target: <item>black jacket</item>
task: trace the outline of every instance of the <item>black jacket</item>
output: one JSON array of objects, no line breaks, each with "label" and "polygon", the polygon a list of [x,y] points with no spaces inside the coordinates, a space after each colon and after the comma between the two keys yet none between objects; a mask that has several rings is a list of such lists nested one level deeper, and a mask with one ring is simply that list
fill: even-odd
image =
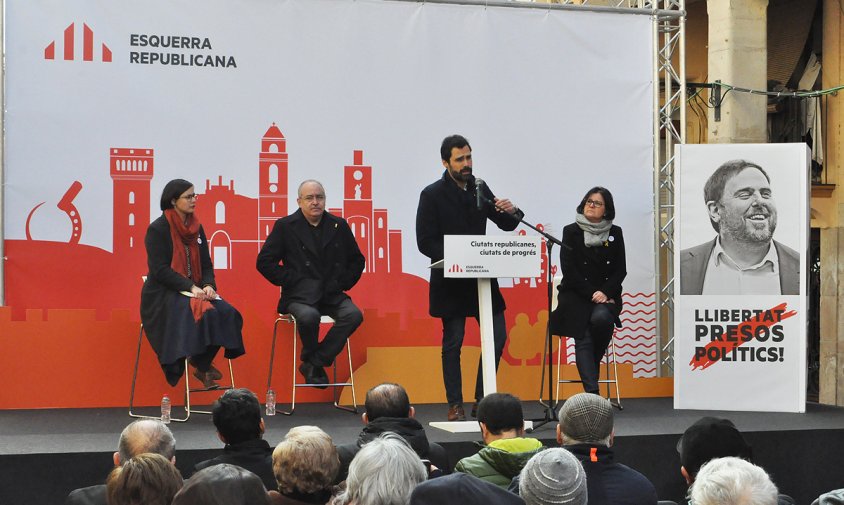
[{"label": "black jacket", "polygon": [[234,444],[226,444],[223,455],[195,464],[195,472],[219,464],[232,464],[250,471],[260,477],[267,490],[277,490],[277,484],[272,467],[272,455],[273,449],[264,439],[256,439]]},{"label": "black jacket", "polygon": [[386,432],[394,432],[406,440],[421,459],[429,460],[435,466],[445,473],[451,473],[451,466],[444,448],[437,443],[429,442],[423,427],[417,420],[410,418],[379,417],[369,423],[364,427],[355,443],[339,445],[337,449],[341,464],[337,482],[344,481],[348,473],[348,467],[354,457],[363,445],[371,441]]},{"label": "black jacket", "polygon": [[352,288],[360,278],[365,266],[365,260],[349,227],[345,220],[325,212],[322,218],[322,244],[315,244],[310,226],[300,209],[290,215],[278,219],[257,257],[256,266],[259,272],[272,283],[282,288],[278,312],[285,313],[290,302],[295,302],[316,305],[323,303],[335,305],[349,297],[343,292]]},{"label": "black jacket", "polygon": [[[609,298],[615,300],[615,305],[608,304],[617,317],[622,307],[622,282],[626,276],[626,261],[624,241],[621,227],[612,225],[608,239],[603,246],[586,247],[584,241],[584,232],[574,223],[564,227],[560,257],[563,278],[558,288],[558,305],[551,317],[551,334],[571,337],[578,339],[582,337],[587,327],[593,304],[591,298],[593,293],[600,290]],[[620,326],[620,320],[615,323]]]},{"label": "black jacket", "polygon": [[[512,231],[519,225],[519,219],[524,215],[519,209],[515,216],[497,211],[492,203],[484,202],[481,209],[477,210],[474,182],[470,182],[465,190],[461,190],[445,170],[441,179],[427,186],[421,193],[416,218],[416,237],[419,251],[430,259],[432,263],[444,259],[444,235],[482,235],[486,233],[487,219],[492,220],[501,230]],[[477,279],[444,279],[443,269],[431,269],[429,293],[429,314],[434,317],[478,316]],[[492,310],[496,313],[505,310],[505,302],[499,291],[497,280],[492,278]],[[489,188],[483,185],[486,200],[492,201],[495,197]]]},{"label": "black jacket", "polygon": [[[586,476],[588,505],[656,505],[658,501],[657,495],[654,485],[641,473],[622,464],[614,462],[614,453],[612,449],[603,445],[589,444],[564,445],[565,449],[574,454],[583,466]],[[519,494],[520,476],[516,475],[507,490]]]},{"label": "black jacket", "polygon": [[612,449],[603,445],[585,444],[577,444],[563,447],[576,456],[581,462],[585,470],[589,505],[656,505],[658,500],[654,485],[641,473],[622,464],[614,462],[614,453]]},{"label": "black jacket", "polygon": [[[177,296],[180,291],[190,291],[194,284],[192,280],[172,269],[173,246],[169,223],[163,214],[149,225],[144,240],[147,255],[148,273],[142,289],[140,313],[144,328],[150,342],[162,363],[171,363],[182,356],[171,356],[165,343],[171,323],[168,318],[172,296]],[[216,290],[214,271],[209,252],[208,241],[201,225],[199,231],[199,248],[202,278],[199,287],[210,285]]]}]

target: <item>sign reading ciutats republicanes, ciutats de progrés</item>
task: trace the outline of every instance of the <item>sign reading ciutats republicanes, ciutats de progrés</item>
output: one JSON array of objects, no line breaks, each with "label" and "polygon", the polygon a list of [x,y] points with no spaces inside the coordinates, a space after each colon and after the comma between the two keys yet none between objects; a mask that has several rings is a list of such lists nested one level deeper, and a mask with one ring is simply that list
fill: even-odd
[{"label": "sign reading ciutats republicanes, ciutats de progr\u00e9s", "polygon": [[541,274],[541,241],[540,237],[514,236],[456,235],[446,235],[444,239],[444,261],[443,265],[445,277],[461,277],[466,278],[489,277],[535,277]]},{"label": "sign reading ciutats republicanes, ciutats de progr\u00e9s", "polygon": [[195,67],[230,68],[238,68],[234,56],[215,54],[210,38],[196,36],[176,35],[141,34],[134,33],[129,35],[129,42],[132,49],[129,53],[129,62],[133,64],[161,65],[168,66]]}]

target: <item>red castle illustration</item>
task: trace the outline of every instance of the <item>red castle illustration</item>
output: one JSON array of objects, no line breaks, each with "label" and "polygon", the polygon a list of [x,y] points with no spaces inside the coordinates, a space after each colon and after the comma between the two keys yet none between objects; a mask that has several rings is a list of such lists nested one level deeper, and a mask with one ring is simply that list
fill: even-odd
[{"label": "red castle illustration", "polygon": [[[60,334],[63,343],[78,348],[76,360],[93,360],[98,363],[119,363],[111,373],[123,374],[126,362],[135,359],[126,336],[137,335],[139,292],[147,268],[143,238],[158,200],[149,191],[155,172],[155,151],[151,148],[109,148],[109,172],[113,187],[113,252],[81,243],[82,219],[72,201],[85,188],[75,180],[56,207],[66,212],[74,227],[68,242],[51,242],[27,235],[27,240],[7,240],[7,308],[0,308],[0,330],[32,335],[26,343],[33,346],[33,359],[44,360],[43,349],[54,347],[53,339]],[[265,281],[255,269],[256,255],[276,220],[288,214],[292,189],[289,183],[287,140],[274,122],[262,137],[257,162],[258,187],[257,198],[238,194],[233,179],[224,184],[221,176],[196,183],[197,213],[208,237],[220,293],[244,314],[247,355],[239,360],[240,382],[250,387],[266,381],[266,365],[278,288]],[[427,315],[428,280],[402,272],[402,230],[389,228],[389,211],[376,206],[373,191],[374,167],[364,164],[364,150],[353,150],[350,164],[343,166],[342,204],[328,211],[346,219],[367,261],[365,273],[350,294],[365,313],[363,326],[356,332],[353,356],[356,368],[366,363],[368,348],[439,348],[441,331],[439,321]],[[508,309],[505,314],[511,338],[502,359],[511,365],[537,366],[540,362],[547,316],[545,290],[549,259],[543,243],[541,275],[535,278],[512,279],[512,287],[503,287]],[[652,375],[656,369],[652,293],[625,294],[624,327],[617,332],[618,352],[621,361],[632,364],[635,375]],[[94,406],[104,404],[73,391],[60,400],[70,406]],[[23,377],[30,377],[34,385],[45,376],[20,365],[11,366]],[[467,325],[466,345],[478,345],[477,325]],[[61,279],[57,289],[44,290],[37,279]],[[150,402],[161,398],[155,384],[141,396]],[[160,380],[153,358],[148,357],[145,372]],[[104,403],[118,405],[125,400],[117,389]],[[574,362],[570,338],[566,350],[566,362]],[[75,377],[73,364],[60,364],[68,369],[62,376]],[[27,408],[24,404],[0,402],[0,407]],[[320,392],[306,392],[305,399],[321,399]],[[327,187],[331,204],[331,195],[341,193]],[[30,210],[31,217],[43,203]]]}]

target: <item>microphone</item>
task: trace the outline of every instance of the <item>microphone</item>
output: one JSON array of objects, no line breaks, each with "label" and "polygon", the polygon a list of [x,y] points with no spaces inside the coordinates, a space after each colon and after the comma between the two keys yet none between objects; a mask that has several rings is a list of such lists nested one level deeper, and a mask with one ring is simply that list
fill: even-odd
[{"label": "microphone", "polygon": [[482,210],[484,201],[483,191],[483,187],[485,184],[483,180],[479,178],[475,178],[475,186],[476,206],[477,210]]}]

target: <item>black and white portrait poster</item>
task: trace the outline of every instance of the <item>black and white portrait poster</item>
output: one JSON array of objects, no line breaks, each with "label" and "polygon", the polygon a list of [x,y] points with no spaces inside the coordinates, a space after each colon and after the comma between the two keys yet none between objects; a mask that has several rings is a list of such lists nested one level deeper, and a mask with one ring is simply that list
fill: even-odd
[{"label": "black and white portrait poster", "polygon": [[674,408],[693,409],[805,412],[806,365],[807,253],[809,230],[809,148],[802,144],[736,144],[684,145],[678,147],[675,241]]}]

